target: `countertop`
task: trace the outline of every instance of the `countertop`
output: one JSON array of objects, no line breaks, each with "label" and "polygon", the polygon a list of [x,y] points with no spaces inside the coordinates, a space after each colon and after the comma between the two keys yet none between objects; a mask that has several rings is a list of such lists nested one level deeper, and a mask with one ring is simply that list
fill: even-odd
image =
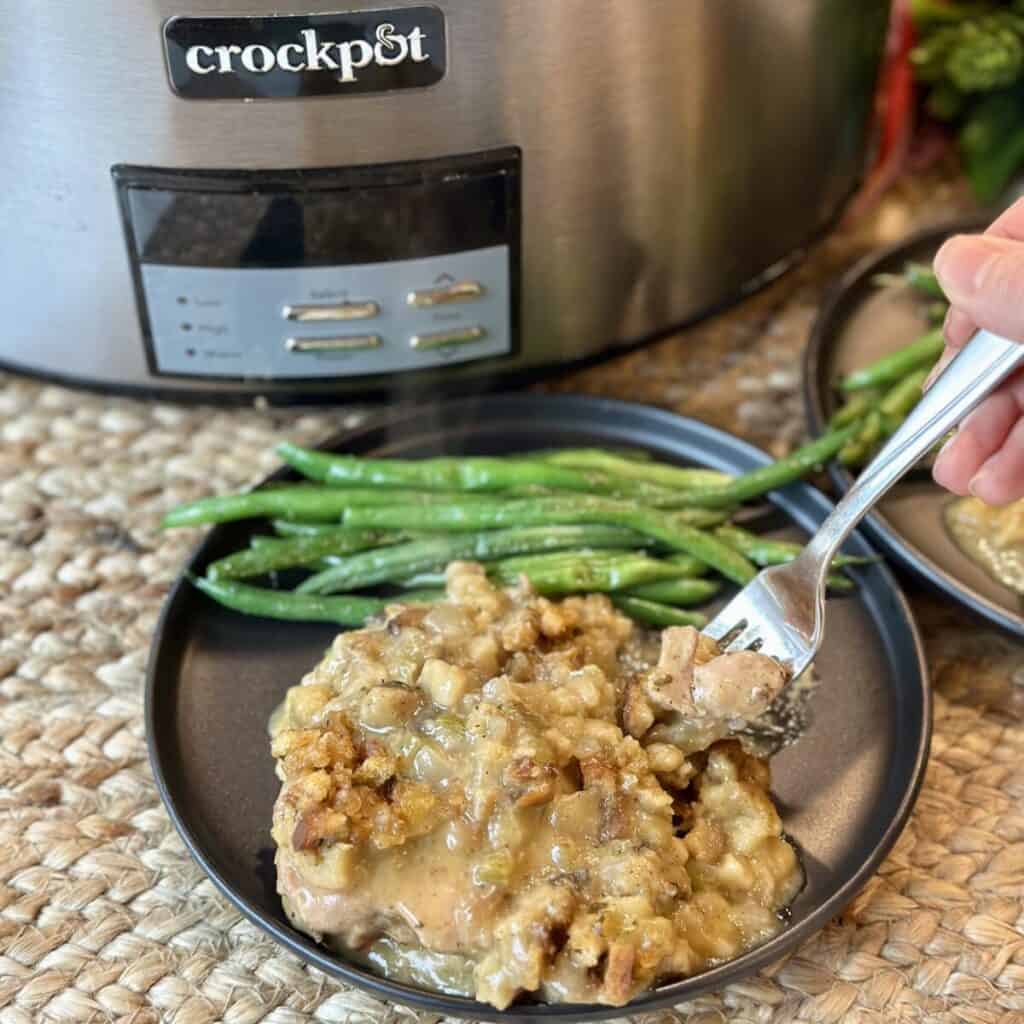
[{"label": "countertop", "polygon": [[[155,530],[159,517],[174,502],[252,484],[274,467],[271,444],[284,437],[308,443],[363,420],[368,409],[224,409],[116,399],[0,375],[0,1024],[56,1021],[296,1024],[307,1021],[376,1021],[429,1016],[384,1004],[335,984],[275,946],[222,899],[185,852],[160,805],[146,759],[142,714],[142,681],[150,637],[163,598],[195,537]],[[745,982],[662,1015],[699,1022],[922,1021],[1009,1024],[1024,1018],[1024,651],[1005,638],[908,585],[926,643],[936,691],[935,735],[928,777],[910,824],[877,876],[834,923],[788,958]],[[945,167],[900,183],[871,214],[834,229],[796,268],[748,300],[708,321],[602,363],[538,383],[543,391],[581,391],[647,402],[706,420],[781,454],[804,436],[798,360],[822,296],[845,268],[873,248],[972,207],[966,192]]]}]

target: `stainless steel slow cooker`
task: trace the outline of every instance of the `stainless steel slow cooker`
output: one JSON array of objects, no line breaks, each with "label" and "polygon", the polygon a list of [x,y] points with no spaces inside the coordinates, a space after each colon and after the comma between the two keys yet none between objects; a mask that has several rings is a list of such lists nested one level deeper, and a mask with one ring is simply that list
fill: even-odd
[{"label": "stainless steel slow cooker", "polygon": [[154,0],[89,4],[76,0],[0,0],[0,210],[0,293],[3,305],[0,365],[69,382],[173,395],[317,397],[483,384],[639,341],[738,296],[772,273],[834,218],[864,169],[871,102],[887,24],[888,0],[403,0]]}]

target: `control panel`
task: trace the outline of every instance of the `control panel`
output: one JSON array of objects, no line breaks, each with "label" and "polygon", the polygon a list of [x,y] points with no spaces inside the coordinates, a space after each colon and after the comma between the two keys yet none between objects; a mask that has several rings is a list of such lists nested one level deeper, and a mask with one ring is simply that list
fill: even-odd
[{"label": "control panel", "polygon": [[518,150],[498,154],[337,171],[252,173],[174,172],[135,168],[115,168],[133,266],[143,334],[154,374],[228,378],[303,379],[391,374],[512,355],[517,345],[519,237]]},{"label": "control panel", "polygon": [[414,260],[336,267],[217,269],[148,264],[141,267],[154,357],[160,372],[184,375],[289,378],[361,375],[398,372],[510,353],[509,247],[494,247]]}]

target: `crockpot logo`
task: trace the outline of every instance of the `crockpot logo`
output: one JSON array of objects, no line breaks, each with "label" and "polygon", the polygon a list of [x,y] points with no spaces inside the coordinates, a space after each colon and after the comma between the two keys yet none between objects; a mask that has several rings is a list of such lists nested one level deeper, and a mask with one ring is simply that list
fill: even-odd
[{"label": "crockpot logo", "polygon": [[408,60],[421,64],[429,59],[424,50],[425,32],[418,26],[407,35],[396,32],[394,24],[384,23],[376,28],[374,44],[358,39],[345,42],[321,41],[315,29],[305,29],[300,34],[302,42],[282,43],[276,50],[264,44],[203,46],[194,44],[185,53],[186,66],[196,74],[233,73],[240,67],[248,72],[260,74],[279,68],[287,72],[318,71],[338,72],[341,82],[357,81],[357,73],[371,64],[381,67],[394,67]]},{"label": "crockpot logo", "polygon": [[444,17],[436,7],[415,7],[390,10],[315,15],[253,18],[173,18],[164,25],[165,48],[171,86],[182,97],[198,99],[251,98],[293,98],[305,95],[378,91],[428,86],[442,79],[447,65]]}]

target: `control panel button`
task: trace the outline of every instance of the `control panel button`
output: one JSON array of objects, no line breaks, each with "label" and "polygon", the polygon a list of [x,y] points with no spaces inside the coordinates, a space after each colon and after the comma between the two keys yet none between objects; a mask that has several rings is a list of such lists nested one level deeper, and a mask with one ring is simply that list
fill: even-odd
[{"label": "control panel button", "polygon": [[407,295],[407,301],[410,306],[421,308],[450,303],[468,301],[482,297],[486,291],[485,286],[476,281],[467,280],[436,287],[411,291]]},{"label": "control panel button", "polygon": [[346,302],[327,304],[304,304],[283,306],[282,314],[286,320],[301,322],[315,322],[348,321],[375,318],[380,312],[380,305],[374,301]]},{"label": "control panel button", "polygon": [[330,337],[288,338],[286,342],[286,347],[290,352],[307,353],[313,353],[366,350],[378,348],[382,343],[381,336],[373,334]]},{"label": "control panel button", "polygon": [[409,343],[411,348],[422,351],[435,349],[451,345],[461,345],[481,341],[487,337],[487,330],[480,326],[473,326],[430,333],[418,334],[411,337]]}]

